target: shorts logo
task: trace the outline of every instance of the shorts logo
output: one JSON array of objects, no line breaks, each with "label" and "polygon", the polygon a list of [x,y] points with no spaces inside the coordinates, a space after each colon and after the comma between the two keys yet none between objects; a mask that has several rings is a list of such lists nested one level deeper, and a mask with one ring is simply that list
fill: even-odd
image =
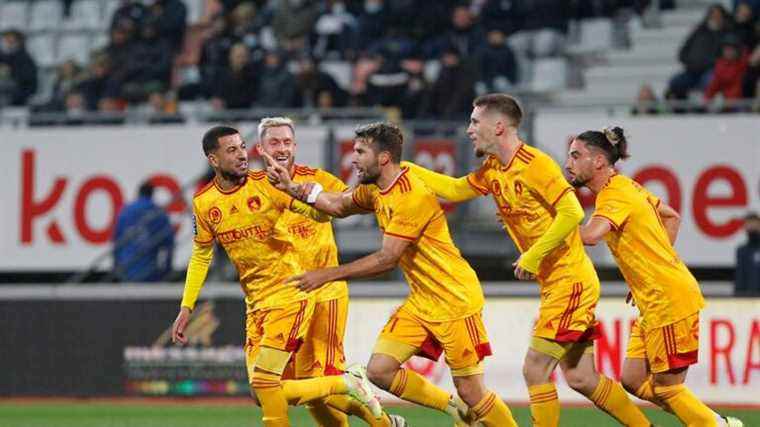
[{"label": "shorts logo", "polygon": [[218,207],[214,206],[209,211],[209,218],[212,223],[217,224],[221,222],[222,218],[222,213],[220,209]]},{"label": "shorts logo", "polygon": [[255,196],[250,198],[247,201],[247,205],[251,211],[256,211],[260,209],[261,207],[261,201],[259,197]]}]

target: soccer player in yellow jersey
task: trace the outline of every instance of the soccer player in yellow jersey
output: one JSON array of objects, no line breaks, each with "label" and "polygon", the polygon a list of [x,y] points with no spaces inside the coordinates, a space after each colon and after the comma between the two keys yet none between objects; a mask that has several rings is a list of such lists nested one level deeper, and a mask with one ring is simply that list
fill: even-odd
[{"label": "soccer player in yellow jersey", "polygon": [[614,166],[618,160],[627,158],[627,142],[622,128],[617,127],[598,131],[587,131],[577,136],[570,145],[566,168],[575,187],[586,187],[596,194],[595,210],[591,218],[580,230],[582,241],[589,246],[605,240],[629,286],[640,315],[631,332],[623,370],[623,383],[627,390],[643,399],[651,401],[672,412],[688,426],[741,426],[742,422],[734,418],[724,418],[710,410],[684,384],[688,367],[697,362],[699,342],[699,313],[705,304],[698,283],[673,248],[680,224],[680,217],[676,211],[633,180],[617,173]]},{"label": "soccer player in yellow jersey", "polygon": [[[297,379],[343,374],[345,369],[344,339],[348,309],[348,294],[347,283],[343,280],[337,280],[326,284],[315,293],[316,302],[311,324],[306,332],[303,343],[292,359],[293,373]],[[326,171],[296,164],[295,159],[297,147],[294,122],[284,117],[263,118],[258,127],[260,149],[288,171],[289,175],[294,182],[317,182],[327,191],[342,192],[349,189],[341,180]],[[319,222],[293,211],[284,211],[275,226],[292,239],[294,251],[298,254],[300,266],[305,271],[338,265],[338,252],[330,222]],[[406,421],[400,416],[384,414],[378,419],[363,405],[345,395],[334,395],[305,404],[320,427],[349,427],[347,414],[359,416],[372,427],[403,427]]]},{"label": "soccer player in yellow jersey", "polygon": [[582,394],[623,424],[630,426],[650,426],[644,415],[630,400],[620,384],[598,373],[594,365],[593,342],[597,335],[594,309],[599,299],[600,285],[594,267],[585,252],[579,234],[579,224],[583,218],[583,211],[571,187],[564,177],[561,169],[549,156],[537,149],[526,145],[519,139],[518,130],[523,114],[517,100],[505,94],[488,94],[475,99],[467,133],[473,142],[477,157],[488,155],[481,168],[463,178],[453,178],[410,164],[411,172],[418,175],[437,195],[452,201],[463,201],[490,194],[497,205],[502,224],[522,255],[515,265],[515,276],[522,280],[537,279],[541,292],[539,314],[522,371],[529,390],[531,412],[535,426],[558,426],[560,408],[551,374],[559,364],[570,387]]},{"label": "soccer player in yellow jersey", "polygon": [[[404,303],[391,317],[378,338],[368,365],[368,373],[373,383],[403,399],[452,414],[456,419],[469,408],[477,421],[487,426],[507,427],[516,425],[509,409],[496,394],[486,389],[484,382],[482,360],[492,353],[481,315],[484,299],[478,278],[452,241],[445,216],[434,194],[416,177],[400,166],[403,137],[399,127],[388,123],[375,123],[359,128],[356,132],[353,163],[362,184],[350,191],[339,193],[325,191],[314,183],[294,183],[284,168],[270,159],[270,174],[280,188],[333,216],[342,217],[356,213],[375,213],[383,235],[382,247],[374,253],[348,264],[311,271],[293,278],[298,288],[309,291],[315,290],[327,283],[348,278],[373,276],[400,266],[410,287],[410,295]],[[446,392],[411,370],[404,369],[400,366],[414,354],[437,360],[443,352],[451,370],[457,392],[467,406],[460,405]]]},{"label": "soccer player in yellow jersey", "polygon": [[180,310],[172,329],[173,342],[186,343],[185,331],[190,315],[201,289],[212,258],[214,240],[221,244],[237,268],[247,307],[245,353],[252,396],[262,407],[264,425],[268,427],[289,426],[287,411],[288,402],[297,404],[336,394],[349,394],[373,408],[376,416],[380,417],[380,408],[361,369],[352,370],[344,375],[315,378],[306,380],[281,381],[281,375],[293,352],[297,350],[309,328],[314,310],[315,297],[285,283],[285,279],[302,271],[292,241],[274,226],[288,209],[307,215],[316,220],[326,221],[328,217],[276,190],[267,179],[265,173],[249,171],[246,147],[238,131],[231,127],[218,126],[209,130],[203,137],[203,150],[215,172],[214,180],[196,194],[193,200],[194,242]]}]

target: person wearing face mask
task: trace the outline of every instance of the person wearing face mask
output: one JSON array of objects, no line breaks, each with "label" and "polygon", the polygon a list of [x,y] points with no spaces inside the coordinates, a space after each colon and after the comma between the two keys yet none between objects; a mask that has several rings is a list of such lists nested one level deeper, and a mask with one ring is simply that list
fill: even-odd
[{"label": "person wearing face mask", "polygon": [[747,242],[736,250],[736,269],[734,293],[737,296],[760,296],[760,216],[754,212],[750,212],[745,218],[745,223],[744,228],[747,234]]},{"label": "person wearing face mask", "polygon": [[2,33],[0,40],[0,81],[7,88],[6,95],[10,104],[15,106],[24,105],[28,99],[37,91],[37,67],[34,61],[26,50],[22,33],[16,30],[9,30]]}]

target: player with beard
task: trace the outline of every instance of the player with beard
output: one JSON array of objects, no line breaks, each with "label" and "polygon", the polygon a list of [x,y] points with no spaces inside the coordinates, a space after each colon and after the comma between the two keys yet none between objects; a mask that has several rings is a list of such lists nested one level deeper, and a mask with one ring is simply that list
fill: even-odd
[{"label": "player with beard", "polygon": [[688,367],[697,362],[699,343],[699,313],[705,304],[699,285],[673,247],[680,225],[680,218],[677,212],[632,179],[617,173],[615,163],[628,157],[627,149],[628,145],[623,129],[615,127],[601,131],[589,130],[578,135],[570,145],[566,167],[573,186],[589,188],[596,195],[595,210],[588,222],[579,229],[584,244],[595,245],[601,240],[605,240],[629,286],[640,315],[632,329],[627,348],[622,377],[625,388],[642,399],[650,401],[673,413],[687,426],[719,426],[740,427],[741,421],[731,417],[725,418],[713,412],[684,385]]},{"label": "player with beard", "polygon": [[[291,359],[293,376],[298,379],[344,374],[345,367],[344,340],[348,310],[348,294],[347,283],[342,279],[325,284],[315,294],[316,302],[311,324],[305,335],[303,344]],[[285,117],[271,117],[262,119],[258,127],[260,149],[288,171],[290,178],[296,183],[317,182],[325,189],[332,192],[342,192],[349,189],[342,181],[328,172],[295,163],[297,146],[293,121]],[[292,211],[284,211],[276,225],[291,239],[298,254],[301,268],[305,271],[338,265],[338,250],[330,222],[319,222]],[[402,427],[407,424],[401,416],[384,414],[379,420],[363,405],[345,395],[334,395],[305,404],[319,426],[332,427],[348,427],[348,415],[356,415],[372,427]]]},{"label": "player with beard", "polygon": [[187,344],[185,332],[190,315],[202,288],[213,254],[213,240],[219,242],[237,268],[247,307],[245,353],[252,398],[262,407],[264,427],[289,426],[287,411],[288,403],[299,404],[337,394],[349,394],[373,409],[375,416],[381,416],[379,403],[372,393],[370,384],[361,368],[351,369],[344,375],[299,380],[281,381],[281,375],[293,352],[297,351],[310,325],[315,305],[315,296],[283,283],[287,278],[302,271],[291,239],[274,226],[287,209],[324,222],[330,218],[273,188],[263,171],[254,172],[248,169],[248,156],[245,143],[236,129],[217,125],[203,136],[203,150],[216,174],[213,180],[193,197],[193,220],[194,242],[187,273],[181,308],[172,328],[172,338],[175,343]]},{"label": "player with beard", "polygon": [[[371,382],[405,400],[452,414],[459,426],[461,414],[471,409],[475,419],[487,426],[507,427],[516,425],[509,409],[499,396],[485,388],[482,361],[491,351],[481,313],[484,299],[478,278],[452,241],[445,216],[435,195],[416,177],[400,166],[403,136],[398,126],[387,123],[375,123],[358,128],[355,134],[353,163],[362,184],[352,190],[341,193],[327,192],[314,182],[302,183],[293,182],[287,170],[268,155],[270,178],[284,191],[332,216],[341,217],[357,213],[375,213],[383,235],[382,248],[376,252],[348,264],[311,271],[291,278],[300,290],[312,291],[337,280],[373,276],[400,266],[410,287],[409,297],[391,317],[378,338],[367,368]],[[443,352],[451,370],[454,383],[463,402],[458,402],[448,393],[413,371],[400,367],[410,356],[417,355],[437,360]]]},{"label": "player with beard", "polygon": [[516,277],[521,280],[537,280],[541,294],[538,318],[524,363],[523,372],[530,396],[530,407],[534,426],[558,426],[561,407],[551,375],[558,364],[562,370],[569,386],[589,399],[598,407],[626,426],[650,426],[649,422],[641,410],[632,403],[620,383],[598,373],[594,364],[593,341],[597,336],[595,310],[600,294],[600,284],[595,270],[583,247],[578,228],[584,214],[571,186],[565,179],[559,166],[546,154],[520,140],[518,131],[523,115],[521,108],[515,99],[505,94],[488,94],[475,99],[467,133],[472,141],[478,157],[488,156],[479,169],[462,178],[455,178],[433,172],[409,163],[412,173],[419,176],[437,195],[451,201],[459,202],[490,194],[497,205],[502,224],[522,255],[514,264]]}]

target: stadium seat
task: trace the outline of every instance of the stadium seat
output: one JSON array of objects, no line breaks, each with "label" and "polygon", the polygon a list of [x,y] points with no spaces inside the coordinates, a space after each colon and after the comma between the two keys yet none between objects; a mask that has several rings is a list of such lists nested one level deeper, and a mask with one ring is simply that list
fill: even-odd
[{"label": "stadium seat", "polygon": [[591,19],[581,21],[579,39],[577,43],[569,46],[569,51],[573,53],[587,53],[602,52],[610,49],[613,44],[613,36],[612,21],[606,17],[599,19]]},{"label": "stadium seat", "polygon": [[547,92],[561,90],[565,88],[567,66],[565,58],[546,58],[535,60],[532,65],[532,79],[529,84],[531,90],[539,92]]},{"label": "stadium seat", "polygon": [[54,65],[56,60],[55,53],[55,37],[51,34],[40,34],[29,37],[27,41],[27,48],[31,56],[36,62],[38,66],[45,67]]},{"label": "stadium seat", "polygon": [[30,14],[29,28],[33,31],[50,30],[60,28],[63,14],[62,5],[59,0],[39,0],[32,3]]},{"label": "stadium seat", "polygon": [[69,59],[74,59],[80,64],[85,64],[89,61],[90,47],[90,37],[84,34],[68,34],[60,37],[58,49],[58,62],[62,62]]},{"label": "stadium seat", "polygon": [[101,16],[101,3],[97,0],[76,0],[72,5],[69,17],[63,21],[63,28],[71,30],[104,29],[106,26],[106,22]]},{"label": "stadium seat", "polygon": [[9,2],[0,2],[0,30],[5,30],[15,28],[22,30],[27,27],[28,19],[28,3],[24,1]]}]

